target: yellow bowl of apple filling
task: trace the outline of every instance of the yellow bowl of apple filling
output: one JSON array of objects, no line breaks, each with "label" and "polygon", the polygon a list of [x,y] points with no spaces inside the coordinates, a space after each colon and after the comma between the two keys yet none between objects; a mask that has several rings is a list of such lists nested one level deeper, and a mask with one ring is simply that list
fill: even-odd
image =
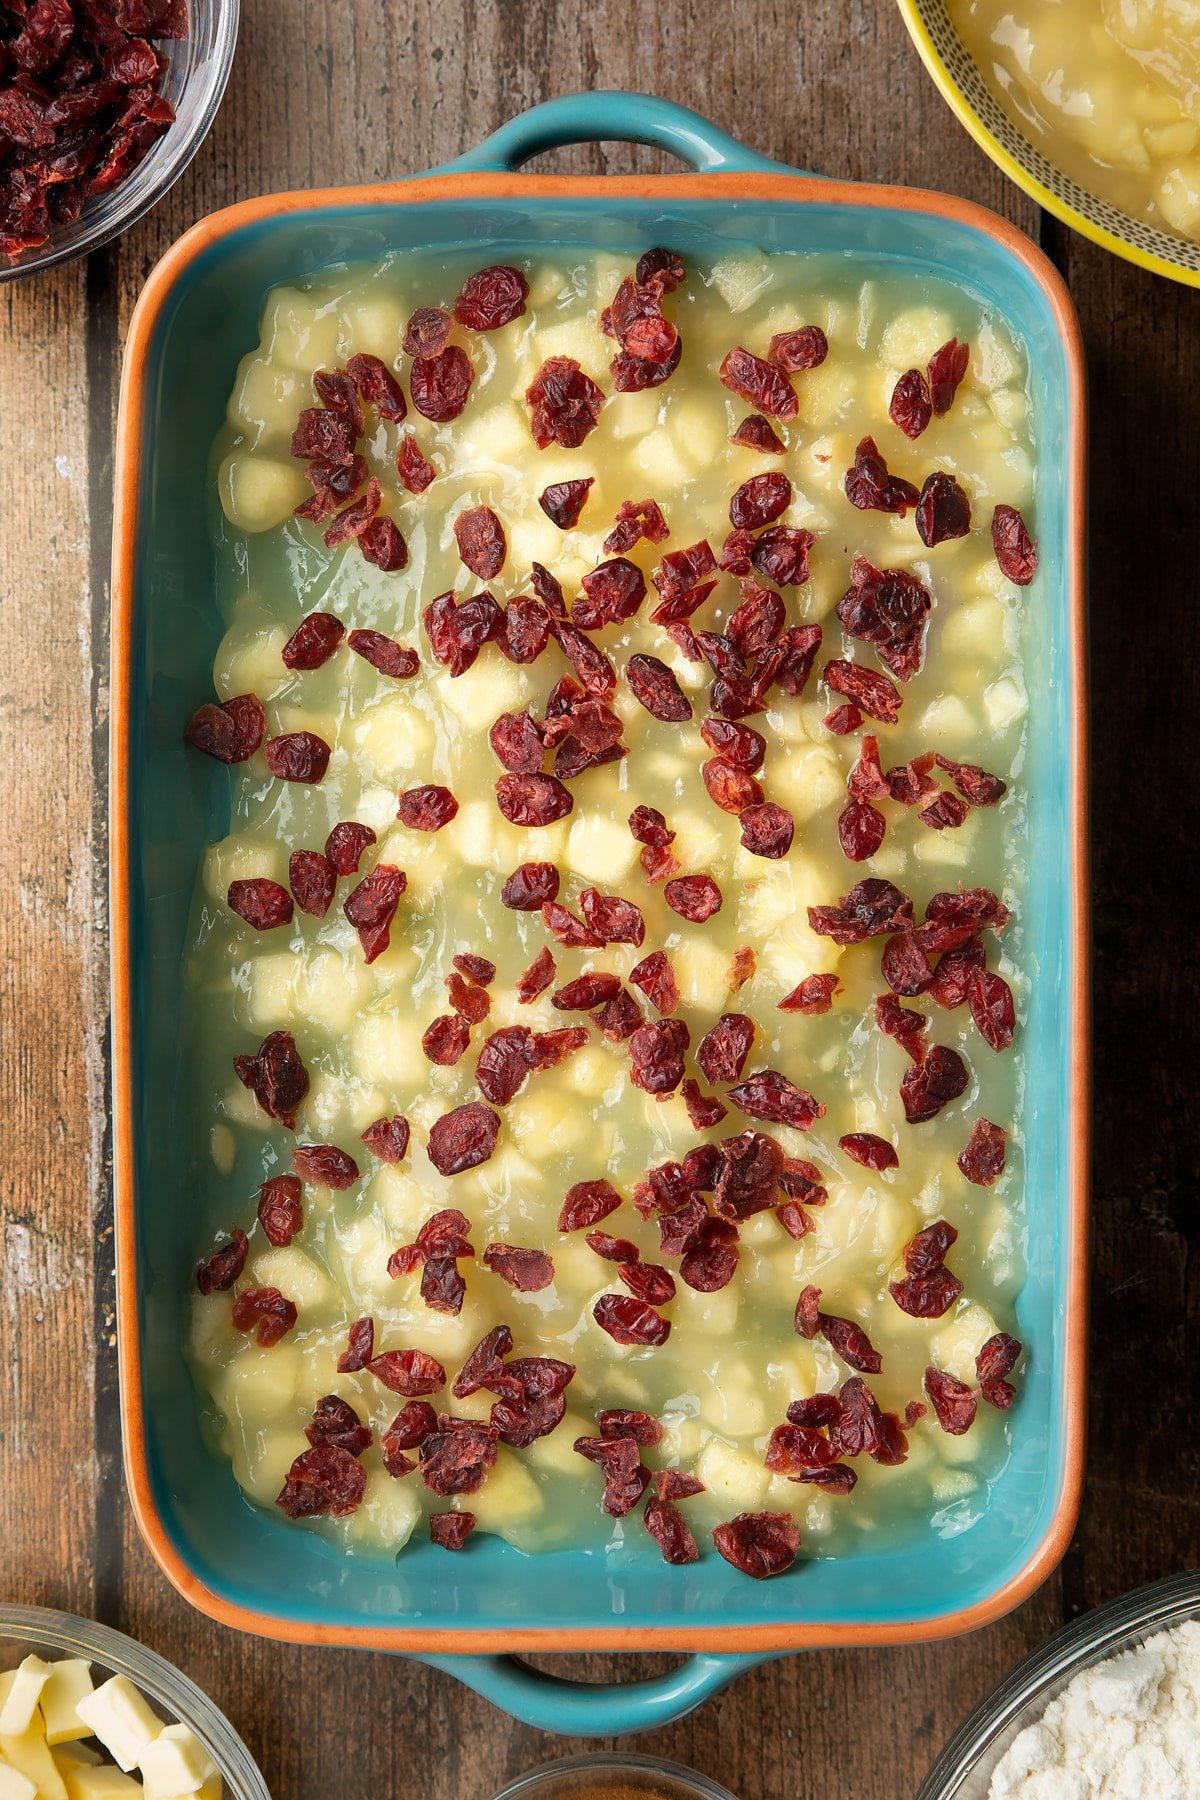
[{"label": "yellow bowl of apple filling", "polygon": [[958,117],[998,165],[1041,205],[1102,246],[1146,268],[1192,285],[1200,285],[1200,0],[899,0],[900,8],[921,56]]}]

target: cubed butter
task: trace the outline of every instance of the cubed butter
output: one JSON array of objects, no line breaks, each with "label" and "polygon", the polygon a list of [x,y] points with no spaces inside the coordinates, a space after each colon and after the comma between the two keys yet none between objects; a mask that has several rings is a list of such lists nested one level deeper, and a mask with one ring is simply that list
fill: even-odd
[{"label": "cubed butter", "polygon": [[9,1736],[21,1735],[28,1730],[34,1718],[42,1692],[51,1673],[51,1666],[36,1655],[28,1655],[11,1675],[7,1693],[0,1704],[0,1735]]},{"label": "cubed butter", "polygon": [[144,1750],[161,1732],[163,1723],[141,1693],[127,1677],[115,1675],[83,1699],[77,1707],[78,1715],[110,1753],[123,1771],[128,1771],[137,1766]]},{"label": "cubed butter", "polygon": [[63,1659],[53,1664],[39,1700],[47,1742],[52,1746],[72,1742],[90,1735],[88,1727],[78,1719],[77,1710],[79,1703],[94,1691],[89,1664],[85,1659]]},{"label": "cubed butter", "polygon": [[147,1800],[177,1800],[200,1791],[205,1781],[216,1772],[216,1764],[188,1725],[177,1723],[165,1727],[142,1754],[139,1765]]}]

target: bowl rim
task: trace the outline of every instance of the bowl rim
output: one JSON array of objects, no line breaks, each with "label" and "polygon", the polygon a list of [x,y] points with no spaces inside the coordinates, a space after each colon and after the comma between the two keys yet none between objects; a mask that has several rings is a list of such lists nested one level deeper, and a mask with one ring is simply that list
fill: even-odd
[{"label": "bowl rim", "polygon": [[189,1676],[146,1644],[103,1623],[53,1609],[0,1602],[0,1641],[11,1637],[41,1649],[58,1650],[99,1664],[111,1673],[126,1676],[142,1693],[194,1732],[218,1766],[224,1782],[235,1790],[236,1800],[272,1800],[266,1783],[245,1743],[221,1709]]},{"label": "bowl rim", "polygon": [[[1075,182],[1030,143],[1018,126],[1002,112],[961,40],[942,0],[896,0],[901,16],[928,72],[959,121],[1002,172],[1045,210],[1112,254],[1184,285],[1200,286],[1200,246],[1127,213]],[[969,95],[961,77],[951,70],[941,47],[947,33],[962,51],[962,69],[977,92]],[[1146,241],[1137,243],[1130,234],[1135,234]],[[984,111],[995,124],[985,122]]]},{"label": "bowl rim", "polygon": [[157,325],[179,280],[222,238],[283,214],[339,208],[392,207],[461,199],[621,199],[794,202],[923,212],[995,239],[1019,262],[1050,308],[1065,358],[1069,418],[1065,432],[1068,466],[1064,484],[1068,639],[1064,652],[1073,694],[1086,695],[1085,522],[1087,410],[1084,348],[1067,285],[1048,258],[1015,225],[972,201],[930,190],[835,180],[801,173],[730,172],[649,177],[561,176],[454,171],[381,184],[283,192],[234,203],[196,222],[153,267],[131,316],[123,366],[114,469],[115,495],[112,569],[109,886],[111,919],[115,1246],[123,1458],[133,1511],[143,1537],[164,1574],[193,1606],[218,1622],[278,1641],[331,1644],[410,1653],[483,1655],[540,1651],[648,1649],[778,1653],[808,1648],[926,1642],[974,1630],[1004,1616],[1037,1589],[1059,1563],[1073,1534],[1081,1502],[1085,1453],[1091,1082],[1089,957],[1088,722],[1083,704],[1074,709],[1069,775],[1071,813],[1069,915],[1077,966],[1068,1017],[1072,1093],[1065,1135],[1070,1262],[1064,1296],[1062,1485],[1044,1534],[1018,1571],[988,1595],[930,1617],[865,1623],[801,1619],[717,1628],[710,1626],[592,1624],[574,1629],[534,1626],[464,1630],[435,1623],[344,1624],[279,1617],[212,1591],[177,1549],[157,1507],[149,1466],[143,1402],[135,1233],[132,955],[129,937],[131,831],[127,812],[140,454],[149,360]]},{"label": "bowl rim", "polygon": [[1011,1723],[1019,1711],[1061,1677],[1069,1679],[1083,1669],[1109,1659],[1153,1631],[1165,1630],[1200,1613],[1200,1571],[1192,1570],[1155,1580],[1104,1602],[1058,1628],[1050,1637],[1020,1660],[990,1688],[954,1732],[935,1761],[917,1793],[916,1800],[953,1800],[981,1752]]},{"label": "bowl rim", "polygon": [[672,1760],[633,1751],[599,1751],[556,1758],[528,1769],[496,1793],[493,1800],[518,1800],[527,1795],[535,1796],[542,1781],[553,1776],[574,1773],[618,1774],[628,1771],[671,1777],[680,1787],[686,1787],[700,1800],[736,1800],[736,1796],[713,1777]]}]

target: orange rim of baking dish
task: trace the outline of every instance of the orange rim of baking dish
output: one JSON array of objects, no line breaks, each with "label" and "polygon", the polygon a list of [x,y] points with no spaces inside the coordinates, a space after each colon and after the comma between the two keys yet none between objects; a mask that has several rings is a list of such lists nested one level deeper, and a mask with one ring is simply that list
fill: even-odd
[{"label": "orange rim of baking dish", "polygon": [[969,201],[924,190],[841,182],[811,176],[747,172],[646,178],[524,176],[511,174],[436,175],[365,187],[291,191],[244,201],[204,217],[178,240],[151,271],[132,315],[125,355],[117,432],[112,602],[112,703],[110,880],[113,1004],[114,1191],[121,1416],[125,1470],[136,1521],[156,1561],[177,1590],[202,1613],[226,1625],[276,1640],[414,1653],[487,1655],[525,1651],[638,1650],[761,1652],[921,1642],[962,1634],[1000,1619],[1036,1590],[1061,1560],[1072,1535],[1080,1507],[1086,1433],[1090,1058],[1087,721],[1081,704],[1073,719],[1069,789],[1072,807],[1070,920],[1077,965],[1069,1022],[1069,1065],[1073,1072],[1073,1104],[1068,1128],[1070,1253],[1064,1308],[1063,1484],[1051,1525],[1021,1570],[987,1598],[927,1620],[862,1623],[813,1620],[727,1627],[589,1625],[585,1628],[449,1629],[429,1626],[313,1623],[280,1617],[229,1601],[199,1580],[171,1541],[155,1502],[146,1449],[134,1224],[128,782],[131,660],[139,483],[136,477],[145,411],[145,376],[154,330],[175,284],[208,248],[233,232],[286,213],[332,208],[405,205],[452,199],[604,198],[804,201],[915,210],[968,226],[998,241],[1031,275],[1051,308],[1066,358],[1069,401],[1066,548],[1069,631],[1068,660],[1074,695],[1085,694],[1084,541],[1086,436],[1085,359],[1077,320],[1066,286],[1048,259],[1010,223]]}]

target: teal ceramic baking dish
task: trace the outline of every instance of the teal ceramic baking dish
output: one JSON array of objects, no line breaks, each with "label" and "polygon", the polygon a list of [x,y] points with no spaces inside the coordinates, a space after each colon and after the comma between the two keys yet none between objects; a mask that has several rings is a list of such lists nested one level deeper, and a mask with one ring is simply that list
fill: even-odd
[{"label": "teal ceramic baking dish", "polygon": [[[547,1729],[604,1734],[663,1724],[761,1657],[818,1645],[892,1642],[957,1633],[1000,1615],[1043,1580],[1065,1548],[1077,1510],[1083,1442],[1088,1085],[1083,598],[1084,381],[1075,317],[1055,271],[1011,226],[967,203],[921,192],[838,184],[793,172],[744,150],[696,115],[641,95],[577,95],[533,110],[449,168],[389,187],[270,197],[219,213],[188,232],[153,273],[133,319],[124,373],[118,448],[113,641],[112,874],[119,1319],[126,1467],[139,1522],[163,1569],[196,1606],[226,1623],[280,1638],[388,1649],[436,1661],[516,1715]],[[1002,314],[1028,348],[1040,434],[1041,613],[1034,625],[1027,784],[1034,866],[1024,940],[1037,973],[1027,1030],[1026,1160],[1031,1194],[1028,1280],[1018,1307],[1023,1339],[1035,1343],[1010,1459],[977,1523],[953,1536],[925,1532],[767,1584],[747,1582],[715,1557],[678,1569],[637,1553],[580,1550],[529,1557],[490,1537],[462,1560],[416,1546],[396,1562],[350,1556],[251,1507],[204,1444],[180,1341],[196,1225],[175,1146],[189,1140],[177,1042],[180,963],[200,846],[228,829],[227,776],[185,761],[179,730],[220,635],[204,501],[208,449],[267,289],[339,262],[470,246],[492,261],[538,246],[601,247],[630,255],[662,240],[698,259],[731,244],[781,252],[820,251],[944,275]],[[642,141],[680,155],[693,173],[648,179],[573,179],[515,174],[518,164],[555,145],[591,139]],[[696,1651],[680,1670],[654,1683],[577,1688],[531,1673],[512,1653],[586,1648]]]}]

